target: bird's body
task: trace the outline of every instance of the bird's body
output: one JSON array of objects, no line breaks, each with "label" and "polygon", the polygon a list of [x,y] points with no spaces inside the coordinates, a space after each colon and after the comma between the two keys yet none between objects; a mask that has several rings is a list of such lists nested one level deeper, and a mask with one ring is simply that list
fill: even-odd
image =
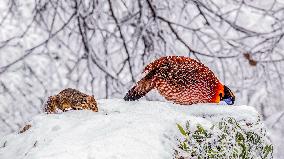
[{"label": "bird's body", "polygon": [[163,57],[156,60],[145,67],[144,72],[146,74],[127,94],[124,99],[127,100],[135,100],[140,98],[153,89],[157,89],[160,94],[166,98],[166,99],[175,103],[188,105],[198,103],[218,103],[224,94],[224,87],[211,70],[203,64],[193,59],[187,57],[179,56],[169,56],[167,57]]}]

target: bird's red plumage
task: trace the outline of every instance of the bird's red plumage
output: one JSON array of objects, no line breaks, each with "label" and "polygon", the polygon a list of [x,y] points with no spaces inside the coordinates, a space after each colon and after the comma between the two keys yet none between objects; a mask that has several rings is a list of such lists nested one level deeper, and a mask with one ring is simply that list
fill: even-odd
[{"label": "bird's red plumage", "polygon": [[[181,104],[207,103],[218,103],[220,100],[219,94],[224,92],[224,87],[211,70],[203,64],[193,59],[187,57],[179,56],[169,56],[167,57],[163,57],[156,60],[145,67],[144,72],[147,75],[142,79],[141,79],[133,89],[138,92],[148,90],[145,94],[151,90],[147,89],[142,89],[141,85],[150,85],[157,89],[159,93],[167,99],[176,103]],[[135,87],[139,88],[141,89],[135,89]],[[151,84],[146,84],[150,82]]]}]

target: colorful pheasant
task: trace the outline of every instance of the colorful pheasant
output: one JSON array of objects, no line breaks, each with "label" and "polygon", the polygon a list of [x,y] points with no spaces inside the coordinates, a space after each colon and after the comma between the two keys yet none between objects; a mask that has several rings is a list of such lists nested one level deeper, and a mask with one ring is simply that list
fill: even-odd
[{"label": "colorful pheasant", "polygon": [[179,104],[189,105],[197,103],[219,103],[220,101],[224,101],[230,105],[234,104],[235,97],[231,90],[226,86],[221,83],[210,69],[203,64],[193,59],[187,57],[179,56],[170,56],[164,57],[158,59],[146,66],[143,72],[147,74],[130,90],[123,99],[129,101],[137,100],[144,96],[151,90],[155,88],[163,96],[168,100],[173,102]]}]

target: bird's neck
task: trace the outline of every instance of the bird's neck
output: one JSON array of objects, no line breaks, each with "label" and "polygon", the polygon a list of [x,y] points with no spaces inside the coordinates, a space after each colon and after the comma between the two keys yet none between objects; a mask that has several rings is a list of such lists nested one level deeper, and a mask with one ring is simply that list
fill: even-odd
[{"label": "bird's neck", "polygon": [[219,82],[215,88],[215,92],[214,90],[215,94],[213,97],[211,102],[214,103],[219,103],[220,101],[220,96],[219,96],[221,92],[224,96],[224,85],[223,85],[220,83]]}]

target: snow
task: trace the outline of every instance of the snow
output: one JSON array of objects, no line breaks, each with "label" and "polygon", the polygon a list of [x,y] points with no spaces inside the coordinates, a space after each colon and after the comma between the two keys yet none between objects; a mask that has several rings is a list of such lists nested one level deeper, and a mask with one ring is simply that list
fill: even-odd
[{"label": "snow", "polygon": [[105,99],[103,100],[98,100],[99,113],[85,110],[70,111],[59,114],[40,114],[36,116],[28,123],[32,125],[30,129],[23,133],[14,133],[3,137],[0,141],[0,159],[17,159],[21,158],[28,159],[91,159],[98,158],[102,159],[131,158],[155,159],[164,158],[173,158],[174,150],[177,144],[176,139],[180,134],[175,123],[185,123],[188,119],[194,124],[210,125],[224,117],[230,116],[235,118],[239,121],[244,119],[248,122],[257,122],[259,114],[253,107],[245,106],[233,106],[209,104],[201,104],[189,106],[182,106],[165,102],[142,101],[128,102],[118,99]]},{"label": "snow", "polygon": [[284,145],[284,139],[282,136],[283,132],[283,128],[282,130],[280,129],[284,127],[283,126],[284,122],[283,115],[284,117],[284,111],[278,111],[280,112],[276,113],[272,116],[268,118],[265,122],[265,125],[266,123],[268,130],[269,128],[268,134],[271,140],[274,145],[275,149],[274,156],[277,156],[274,158],[278,158],[281,159],[284,157],[284,153],[283,149]]}]

